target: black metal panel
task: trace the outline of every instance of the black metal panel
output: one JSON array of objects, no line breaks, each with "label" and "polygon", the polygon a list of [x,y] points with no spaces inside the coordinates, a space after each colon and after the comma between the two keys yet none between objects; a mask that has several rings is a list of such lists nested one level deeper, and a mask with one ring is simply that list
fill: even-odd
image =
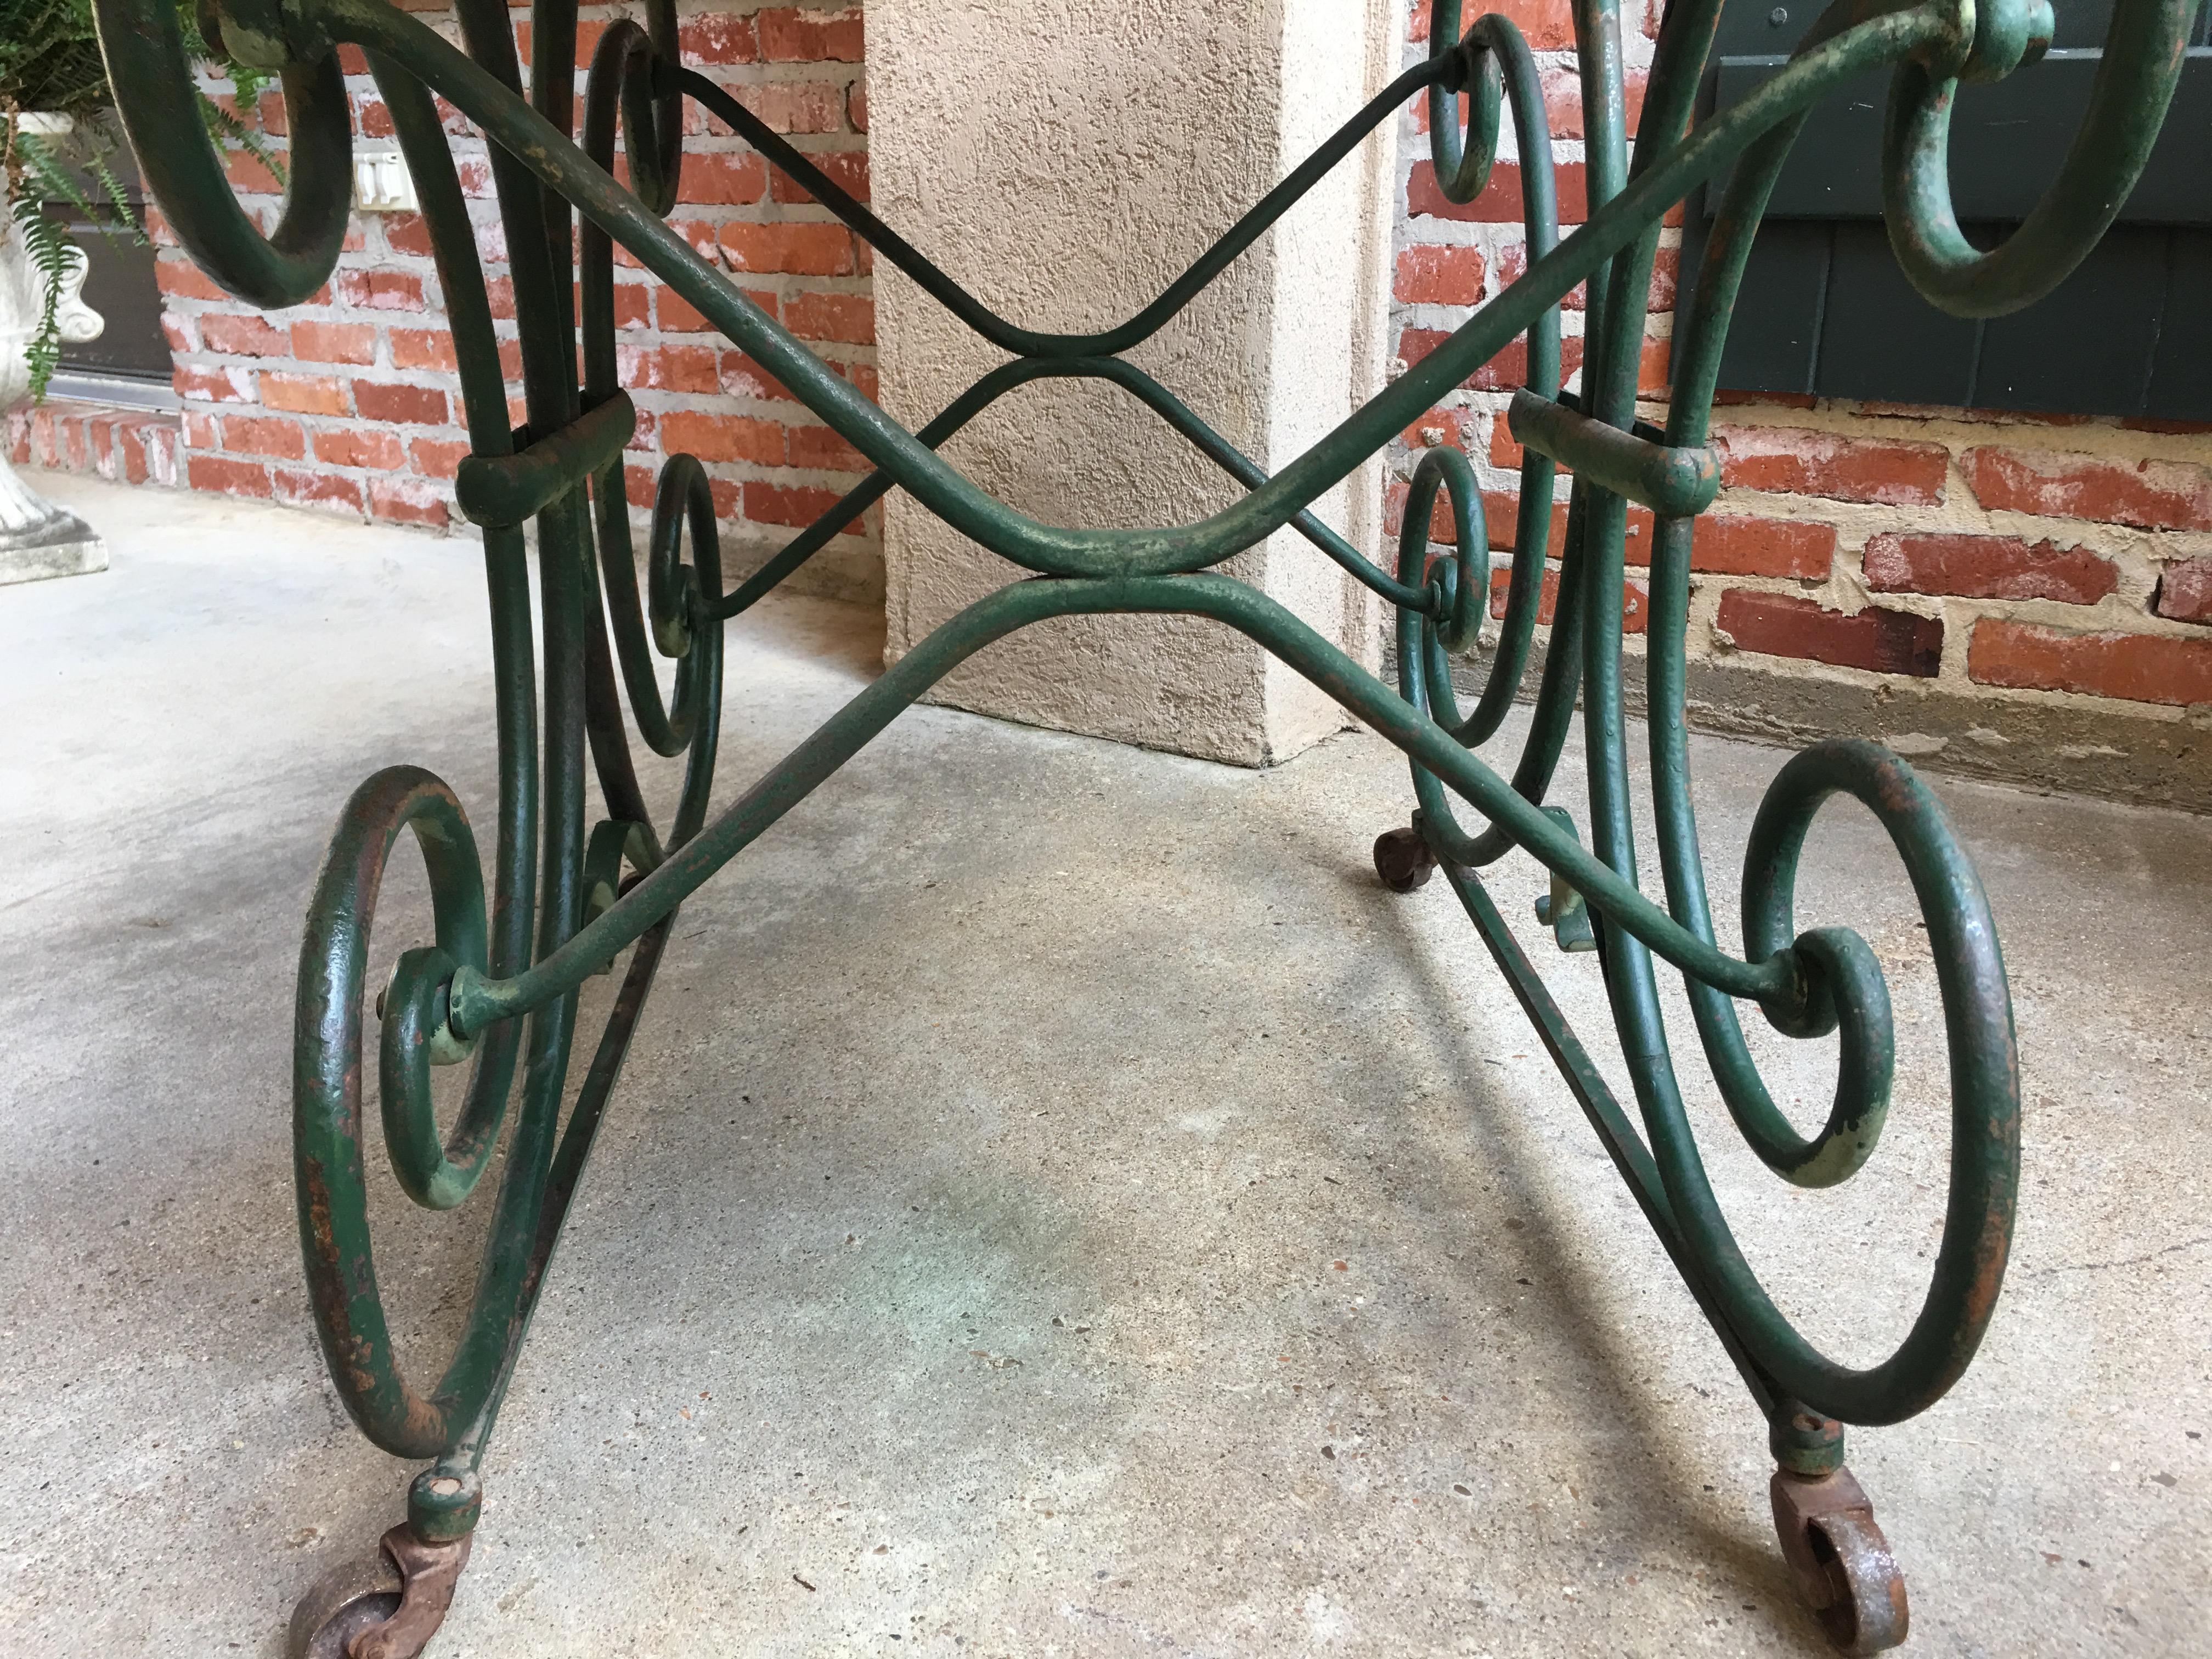
[{"label": "black metal panel", "polygon": [[[1723,56],[1788,55],[1820,14],[1820,0],[1793,0],[1778,6],[1771,0],[1729,0],[1723,9],[1711,53],[1716,59]],[[2094,49],[2100,46],[2109,29],[2115,0],[2055,0],[2056,33],[2052,46],[2059,49]],[[2201,8],[2191,42],[2194,46],[2212,44],[2212,7]]]},{"label": "black metal panel", "polygon": [[[2212,6],[2200,10],[2191,53],[2157,149],[2110,236],[2057,292],[2029,310],[1983,325],[1944,315],[1910,289],[1888,249],[1881,217],[1879,160],[1886,79],[1876,76],[1844,89],[1815,111],[1780,179],[1753,255],[1723,363],[1721,385],[1730,389],[2038,411],[2212,420]],[[2059,0],[2057,52],[2001,82],[1960,88],[1949,156],[1954,204],[1977,246],[1992,246],[2032,209],[2071,143],[2085,106],[2112,0]],[[1733,0],[1724,12],[1700,112],[1733,103],[1771,75],[1819,10],[1810,3],[1778,7]],[[1683,292],[1693,288],[1714,191],[1692,199],[1683,255]],[[1816,279],[1807,260],[1825,240],[1831,254]]]},{"label": "black metal panel", "polygon": [[1830,233],[1827,226],[1796,222],[1777,226],[1758,237],[1747,267],[1724,365],[1725,384],[1736,388],[1804,392],[1813,390],[1823,289],[1828,278]]},{"label": "black metal panel", "polygon": [[[1936,310],[1911,288],[1894,258],[1881,225],[1845,221],[1832,226],[1832,258],[1814,389],[1820,395],[1959,406],[1971,401],[1978,326]],[[1733,340],[1723,368],[1723,384],[1735,386]]]},{"label": "black metal panel", "polygon": [[[155,250],[112,222],[95,224],[72,204],[57,201],[46,204],[46,214],[64,224],[88,258],[82,299],[106,320],[103,332],[93,341],[64,346],[59,366],[66,372],[169,383],[173,374],[172,355],[161,325],[162,304],[155,277]],[[143,222],[146,204],[143,188],[127,146],[119,148],[107,159],[133,210]],[[88,199],[106,210],[105,193],[90,178],[80,173],[76,179]]]},{"label": "black metal panel", "polygon": [[2142,413],[2167,301],[2167,249],[2173,232],[2154,227],[2116,227],[2051,296],[2029,309],[1985,324],[1972,394],[1963,401],[1990,409],[2130,415]]},{"label": "black metal panel", "polygon": [[[2019,220],[2031,211],[2057,173],[2084,117],[2100,52],[2059,51],[1997,82],[1960,87],[1953,118],[1949,167],[1954,209],[1961,219]],[[1815,107],[1777,184],[1767,210],[1773,217],[1879,218],[1882,211],[1879,162],[1887,81],[1880,76],[1857,79]],[[2191,51],[2153,156],[2119,216],[2122,223],[2212,224],[2212,172],[2203,162],[2212,152],[2212,52]],[[1748,95],[1780,69],[1784,58],[1762,57],[1723,58],[1717,71],[1716,105],[1723,109]]]},{"label": "black metal panel", "polygon": [[2169,251],[2168,279],[2151,380],[2143,413],[2151,417],[2172,420],[2212,421],[2212,232],[2179,228],[2172,233]]}]

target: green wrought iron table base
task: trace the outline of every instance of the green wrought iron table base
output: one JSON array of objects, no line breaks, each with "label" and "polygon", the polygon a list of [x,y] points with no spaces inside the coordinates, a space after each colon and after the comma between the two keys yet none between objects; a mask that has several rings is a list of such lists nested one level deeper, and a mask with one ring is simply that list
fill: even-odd
[{"label": "green wrought iron table base", "polygon": [[[489,878],[462,803],[431,773],[401,765],[371,776],[345,806],[308,913],[296,1002],[294,1133],[300,1232],[313,1316],[339,1396],[375,1445],[420,1463],[404,1522],[308,1594],[292,1622],[293,1654],[401,1659],[423,1650],[450,1605],[482,1509],[479,1469],[560,1233],[678,905],[967,656],[1023,626],[1075,613],[1189,614],[1247,634],[1408,755],[1415,810],[1375,844],[1377,873],[1404,892],[1443,871],[1768,1422],[1777,1534],[1800,1589],[1841,1647],[1870,1652],[1904,1638],[1905,1591],[1865,1496],[1843,1465],[1844,1424],[1889,1425],[1928,1409],[1964,1374],[1996,1304],[2019,1177],[2018,1066],[2001,951],[1979,882],[1936,799],[1895,754],[1865,742],[1817,744],[1783,766],[1757,812],[1741,877],[1743,955],[1717,944],[1698,838],[1682,709],[1692,529],[1720,482],[1706,436],[1723,342],[1762,209],[1808,107],[1853,73],[1893,72],[1881,167],[1892,246],[1916,288],[1960,316],[2000,315],[2047,294],[2096,244],[2143,165],[2175,85],[2193,0],[2118,0],[2087,116],[2043,204],[1996,250],[1972,246],[1952,212],[1943,147],[1956,83],[2003,76],[2049,46],[2045,0],[1835,0],[1784,68],[1747,99],[1692,125],[1721,0],[1672,0],[1660,30],[1630,162],[1618,0],[1575,0],[1589,214],[1562,240],[1538,68],[1512,21],[1436,0],[1431,49],[1127,324],[1089,337],[1036,331],[997,317],[679,56],[673,0],[605,27],[575,110],[575,0],[537,0],[526,94],[506,0],[457,0],[463,52],[387,0],[212,0],[202,31],[241,60],[281,73],[291,148],[283,219],[265,236],[235,202],[190,97],[173,0],[95,0],[110,74],[146,180],[186,249],[227,289],[266,308],[305,300],[332,271],[349,216],[351,126],[334,45],[365,50],[415,180],[445,290],[471,444],[455,493],[483,537],[493,629],[500,781]],[[1155,334],[1377,125],[1425,94],[1439,187],[1462,203],[1484,188],[1508,112],[1517,143],[1528,269],[1437,349],[1273,477],[1122,355]],[[1848,1180],[1875,1151],[1893,1090],[1893,1023],[1881,968],[1856,931],[1795,925],[1795,868],[1814,815],[1838,793],[1876,814],[1911,878],[1931,944],[1950,1056],[1950,1182],[1940,1251],[1911,1331],[1887,1359],[1856,1370],[1822,1355],[1777,1310],[1729,1231],[1689,1127],[1659,1002],[1656,958],[1680,975],[1705,1063],[1740,1133],[1771,1171],[1802,1188]],[[816,359],[671,230],[686,99],[715,115],[1010,359],[912,434]],[[1029,573],[933,634],[713,817],[724,627],[894,486]],[[868,458],[875,471],[749,579],[726,592],[707,474],[676,454],[659,474],[641,595],[622,459],[636,417],[616,371],[612,267],[617,242]],[[1054,376],[1107,380],[1172,426],[1249,492],[1199,524],[1103,531],[1046,526],[992,499],[935,451],[996,398]],[[435,944],[400,951],[374,1000],[380,1133],[398,1185],[430,1209],[463,1204],[507,1141],[475,1297],[448,1368],[426,1389],[398,1368],[368,1226],[362,1082],[372,930],[382,875],[402,831],[411,831],[434,895]],[[1524,453],[1507,600],[1475,707],[1457,706],[1450,658],[1478,645],[1493,567],[1474,469],[1455,447],[1426,451],[1414,473],[1395,569],[1378,568],[1307,508],[1522,335],[1528,374],[1506,417]],[[1392,605],[1398,622],[1395,691],[1261,594],[1210,568],[1286,526]],[[1613,1096],[1496,907],[1479,872],[1518,848],[1552,873],[1537,915],[1560,948],[1597,954],[1642,1127]],[[1667,210],[1708,182],[1720,192],[1662,428],[1637,418],[1644,301]],[[1639,888],[1622,703],[1622,586],[1629,504],[1654,514],[1646,676],[1653,811],[1665,903]],[[515,301],[526,425],[514,429],[479,252],[434,93],[488,137]],[[1791,1037],[1838,1036],[1832,1109],[1809,1137],[1778,1109],[1749,1055],[1738,1006]],[[1498,732],[1530,664],[1558,468],[1573,474],[1551,639],[1510,779],[1473,752]],[[580,984],[621,963],[619,989],[565,1113]],[[682,797],[664,830],[644,805],[629,727],[652,752],[685,761]],[[1589,836],[1545,799],[1578,714],[1589,789]],[[1561,389],[1561,301],[1587,283],[1580,395]],[[435,1066],[468,1067],[459,1113],[441,1129],[430,1087]],[[586,827],[587,754],[608,815]],[[536,631],[523,526],[538,527]],[[1441,556],[1429,540],[1442,491],[1452,533]]]}]

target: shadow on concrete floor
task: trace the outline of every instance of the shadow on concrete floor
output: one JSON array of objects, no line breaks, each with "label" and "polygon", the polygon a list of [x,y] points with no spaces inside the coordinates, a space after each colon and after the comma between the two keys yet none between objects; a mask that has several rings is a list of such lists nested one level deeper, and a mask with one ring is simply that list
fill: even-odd
[{"label": "shadow on concrete floor", "polygon": [[[1826,1650],[1790,1597],[1765,1515],[1763,1427],[1441,881],[1401,899],[1373,881],[1366,847],[1408,806],[1401,762],[1364,733],[1256,775],[927,709],[913,712],[685,907],[490,1455],[482,1541],[436,1654],[1815,1654]],[[483,817],[493,785],[480,564],[471,544],[62,478],[41,482],[109,535],[112,572],[0,594],[0,1164],[9,1247],[0,1264],[0,1400],[15,1446],[0,1474],[0,1651],[275,1653],[292,1598],[396,1516],[408,1472],[357,1438],[322,1376],[295,1263],[287,1122],[289,1004],[301,915],[337,805],[375,767],[406,759],[440,771]],[[1985,1656],[2201,1652],[2212,1566],[2204,1191],[2212,878],[2203,820],[1942,781],[2006,930],[2028,1097],[2023,1207],[2008,1294],[1975,1369],[1922,1419],[1855,1435],[1853,1457],[1909,1574],[1917,1653]],[[1860,926],[1893,973],[1905,1073],[1886,1143],[1862,1179],[1827,1194],[1781,1188],[1736,1146],[1674,1001],[1677,1051],[1723,1199],[1778,1300],[1842,1355],[1876,1358],[1911,1320],[1941,1214],[1947,1097],[1926,946],[1872,819],[1838,811],[1815,832],[1800,915]],[[880,649],[866,618],[816,601],[766,605],[732,632],[722,800],[853,694]],[[483,1206],[420,1217],[380,1178],[380,1268],[420,1370],[459,1314]],[[1730,890],[1749,816],[1779,751],[1701,741],[1699,805],[1715,889]],[[1523,938],[1617,1084],[1625,1085],[1590,960],[1559,957],[1529,921]],[[1832,1046],[1756,1038],[1778,1095],[1810,1118],[1826,1100]],[[422,921],[420,878],[403,872],[380,920],[380,963]],[[1499,866],[1500,905],[1525,923],[1538,883],[1523,858]]]}]

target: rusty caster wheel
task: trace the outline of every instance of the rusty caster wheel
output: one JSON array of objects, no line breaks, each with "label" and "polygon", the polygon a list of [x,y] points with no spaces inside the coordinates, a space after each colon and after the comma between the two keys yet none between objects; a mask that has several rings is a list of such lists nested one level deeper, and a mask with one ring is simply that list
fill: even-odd
[{"label": "rusty caster wheel", "polygon": [[1408,894],[1427,883],[1437,865],[1435,855],[1418,832],[1407,827],[1385,831],[1374,843],[1373,860],[1376,872],[1384,884],[1395,892]]},{"label": "rusty caster wheel", "polygon": [[423,1544],[404,1522],[386,1534],[371,1554],[339,1564],[320,1577],[295,1608],[285,1650],[286,1659],[416,1659],[436,1632],[450,1606],[459,1572],[468,1559],[471,1540],[468,1535],[449,1543]]},{"label": "rusty caster wheel", "polygon": [[1870,1655],[1900,1644],[1908,1635],[1909,1614],[1905,1582],[1865,1494],[1848,1469],[1839,1468],[1828,1475],[1810,1478],[1778,1469],[1772,1477],[1771,1496],[1778,1536],[1801,1594],[1817,1613],[1831,1641],[1844,1654]]}]

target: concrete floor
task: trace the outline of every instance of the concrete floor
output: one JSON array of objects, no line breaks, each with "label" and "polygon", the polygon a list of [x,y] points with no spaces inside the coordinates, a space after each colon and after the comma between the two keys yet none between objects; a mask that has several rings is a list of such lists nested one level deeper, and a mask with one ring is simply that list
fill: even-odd
[{"label": "concrete floor", "polygon": [[[1761,1425],[1441,882],[1401,899],[1373,880],[1367,847],[1407,805],[1398,758],[1362,733],[1255,775],[927,709],[912,714],[688,905],[558,1260],[487,1468],[484,1527],[436,1655],[1820,1654],[1771,1537]],[[483,820],[492,796],[485,617],[471,546],[209,499],[45,479],[112,541],[109,574],[0,591],[0,1652],[44,1655],[276,1653],[292,1599],[397,1516],[408,1472],[355,1435],[322,1376],[295,1261],[287,1125],[288,1027],[300,917],[337,806],[371,769],[409,759],[444,775]],[[1909,1575],[1917,1653],[1985,1656],[2212,1652],[2212,1232],[2202,1173],[2212,1048],[2212,866],[2203,819],[1942,782],[2005,929],[2027,1088],[2024,1199],[2007,1294],[1978,1361],[1954,1395],[1911,1425],[1855,1434],[1853,1458]],[[1859,925],[1893,970],[1905,1072],[1887,1142],[1859,1180],[1828,1194],[1784,1188],[1741,1151],[1676,1024],[1719,1188],[1778,1297],[1838,1353],[1876,1358],[1916,1307],[1941,1206],[1945,1096],[1924,939],[1872,820],[1851,808],[1824,816],[1808,860],[1800,917]],[[734,628],[721,798],[783,753],[867,677],[880,642],[857,612],[787,600]],[[418,1374],[459,1316],[484,1203],[437,1218],[410,1211],[380,1167],[380,1271]],[[1726,892],[1774,750],[1698,744],[1712,884]],[[1590,958],[1536,954],[1617,1079]],[[1781,1095],[1824,1101],[1832,1045],[1761,1043]],[[403,857],[373,958],[380,965],[421,921],[420,877]],[[1537,878],[1516,855],[1497,879],[1506,914],[1526,922]]]}]

